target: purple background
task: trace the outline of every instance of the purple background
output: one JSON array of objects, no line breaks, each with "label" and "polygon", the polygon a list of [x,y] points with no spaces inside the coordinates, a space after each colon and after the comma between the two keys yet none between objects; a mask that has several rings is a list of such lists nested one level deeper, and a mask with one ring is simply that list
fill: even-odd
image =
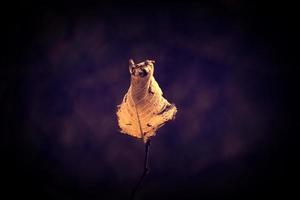
[{"label": "purple background", "polygon": [[[279,148],[282,144],[284,125],[283,89],[284,77],[276,49],[271,45],[274,40],[260,20],[271,23],[267,17],[258,17],[244,4],[233,1],[221,1],[215,4],[162,4],[156,7],[146,6],[105,5],[101,4],[84,6],[77,5],[71,8],[64,5],[55,7],[43,6],[31,10],[32,15],[26,15],[23,22],[18,16],[17,28],[11,31],[13,39],[24,31],[23,35],[15,41],[11,41],[11,52],[17,51],[12,58],[5,57],[13,67],[4,71],[15,75],[3,80],[9,81],[0,89],[3,94],[9,94],[11,98],[3,99],[5,118],[10,121],[4,128],[3,146],[8,167],[12,172],[8,177],[8,186],[31,198],[72,199],[127,199],[142,171],[144,155],[144,146],[142,141],[119,133],[115,112],[129,86],[128,58],[132,58],[137,62],[152,59],[156,60],[154,76],[163,90],[165,98],[176,104],[178,111],[175,121],[170,122],[160,129],[152,141],[150,152],[150,172],[137,196],[141,199],[180,198],[193,198],[216,199],[230,197],[248,198],[257,197],[256,193],[261,192],[265,195],[274,194],[280,186],[272,183],[279,182],[283,174],[280,163],[275,160],[282,158]],[[15,105],[11,110],[5,105]]]}]

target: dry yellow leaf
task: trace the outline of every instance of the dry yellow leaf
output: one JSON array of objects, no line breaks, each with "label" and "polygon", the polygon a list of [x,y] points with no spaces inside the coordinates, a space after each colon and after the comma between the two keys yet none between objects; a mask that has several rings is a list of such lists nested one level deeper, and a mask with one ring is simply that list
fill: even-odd
[{"label": "dry yellow leaf", "polygon": [[162,95],[163,95],[162,91],[153,76],[154,70],[154,65],[155,61],[151,60],[147,60],[138,64],[134,64],[133,60],[129,60],[129,71],[131,75],[131,83],[127,93],[125,95],[122,102],[118,107],[117,115],[118,117],[118,122],[121,132],[135,137],[143,139],[145,143],[150,137],[155,135],[157,130],[168,121],[174,119],[176,114],[177,110],[174,104],[170,104]]}]

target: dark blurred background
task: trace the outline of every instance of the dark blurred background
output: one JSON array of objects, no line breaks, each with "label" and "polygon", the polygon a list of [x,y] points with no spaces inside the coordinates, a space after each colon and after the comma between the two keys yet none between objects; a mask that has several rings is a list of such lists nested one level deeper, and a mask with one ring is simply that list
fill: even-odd
[{"label": "dark blurred background", "polygon": [[155,77],[163,90],[165,98],[177,105],[178,112],[175,120],[162,127],[152,141],[150,152],[150,172],[137,195],[137,199],[245,199],[279,197],[288,197],[294,190],[290,179],[294,177],[291,168],[289,143],[290,119],[287,84],[292,63],[289,52],[289,45],[292,40],[291,29],[292,17],[287,4],[265,3],[253,1],[223,0],[206,3],[188,2],[106,3],[96,3],[64,1],[48,3],[26,2],[20,4],[16,2],[1,7],[1,74],[0,87],[1,121],[1,199],[12,199],[19,195],[33,199],[129,199],[130,194],[142,171],[144,155],[144,145],[142,141],[119,133],[115,112],[129,86],[128,59],[133,58],[137,63],[150,58],[156,60]]}]

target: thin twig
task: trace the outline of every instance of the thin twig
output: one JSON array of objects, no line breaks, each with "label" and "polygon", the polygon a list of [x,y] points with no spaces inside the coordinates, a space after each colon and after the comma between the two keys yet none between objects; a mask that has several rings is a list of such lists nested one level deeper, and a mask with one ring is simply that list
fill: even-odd
[{"label": "thin twig", "polygon": [[144,178],[149,172],[148,161],[149,153],[150,141],[151,143],[150,139],[148,140],[147,141],[145,145],[145,154],[144,165],[143,172],[138,182],[135,187],[134,187],[132,191],[130,200],[133,200],[135,196],[136,193],[140,187],[142,183]]}]

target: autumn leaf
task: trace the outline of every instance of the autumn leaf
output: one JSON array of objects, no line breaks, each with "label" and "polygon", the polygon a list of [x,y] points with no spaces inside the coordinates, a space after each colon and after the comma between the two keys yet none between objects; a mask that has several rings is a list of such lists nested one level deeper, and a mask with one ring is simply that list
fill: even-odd
[{"label": "autumn leaf", "polygon": [[130,135],[134,137],[141,138],[145,142],[151,137],[155,135],[157,130],[162,126],[168,121],[174,119],[176,114],[177,110],[174,104],[170,104],[163,96],[162,90],[160,88],[153,75],[154,71],[154,65],[155,61],[151,60],[147,60],[138,64],[134,64],[133,60],[129,60],[129,71],[131,75],[131,83],[127,93],[125,95],[122,102],[118,107],[117,115],[118,117],[118,123],[122,133]]}]

